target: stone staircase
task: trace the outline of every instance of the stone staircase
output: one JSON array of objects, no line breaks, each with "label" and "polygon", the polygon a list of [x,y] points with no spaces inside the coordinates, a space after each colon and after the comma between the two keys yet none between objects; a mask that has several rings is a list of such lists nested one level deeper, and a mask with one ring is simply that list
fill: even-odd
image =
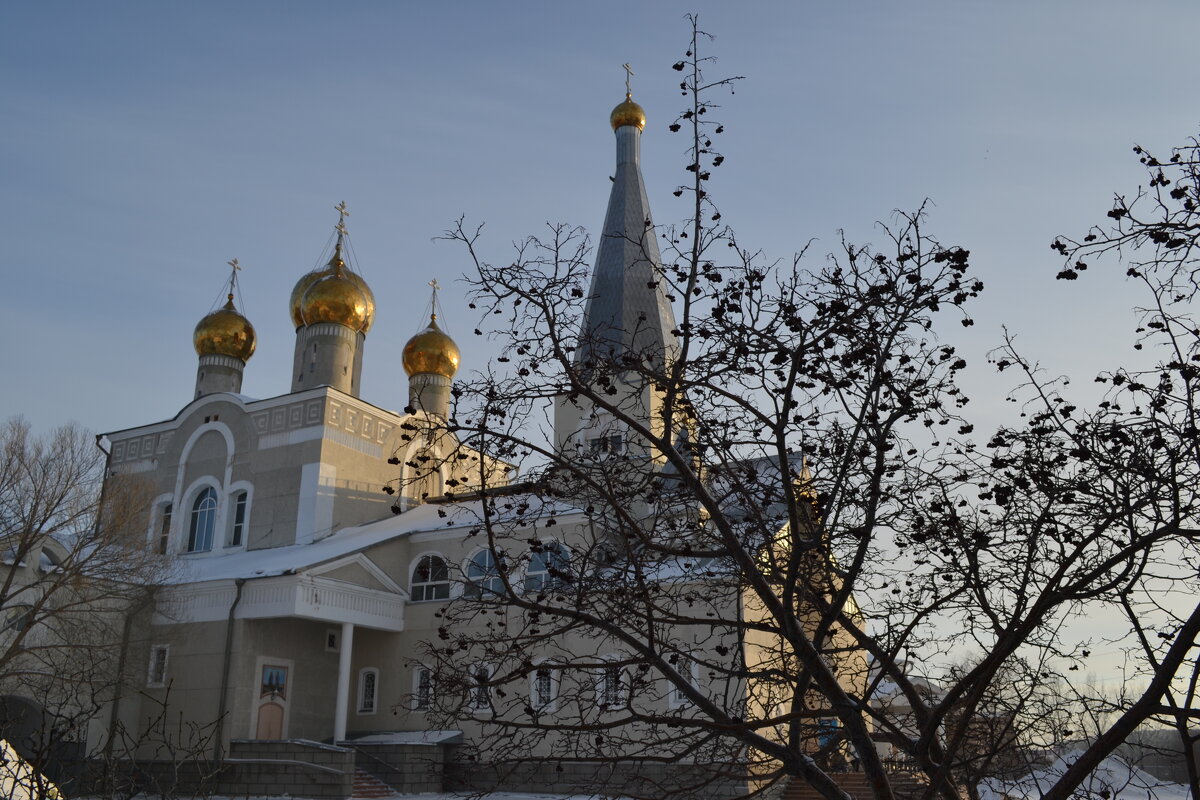
[{"label": "stone staircase", "polygon": [[[902,772],[891,772],[888,777],[898,800],[915,800],[923,795],[927,785],[914,775]],[[845,792],[858,800],[870,800],[872,793],[866,775],[861,772],[847,772],[845,773],[834,773],[830,776]],[[779,800],[824,800],[812,786],[800,779],[793,778],[780,795]]]},{"label": "stone staircase", "polygon": [[370,799],[391,797],[397,793],[393,788],[362,768],[355,769],[352,798],[366,798]]}]

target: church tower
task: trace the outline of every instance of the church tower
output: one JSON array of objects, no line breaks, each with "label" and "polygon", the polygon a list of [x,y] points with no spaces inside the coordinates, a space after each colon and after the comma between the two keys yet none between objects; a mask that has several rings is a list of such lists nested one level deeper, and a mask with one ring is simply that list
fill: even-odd
[{"label": "church tower", "polygon": [[451,381],[459,366],[460,356],[459,350],[452,338],[442,331],[437,322],[439,305],[437,297],[438,285],[435,279],[429,283],[433,289],[428,326],[412,337],[405,346],[402,355],[403,366],[409,378],[409,409],[414,412],[421,410],[445,420],[449,415]]},{"label": "church tower", "polygon": [[328,385],[354,397],[359,396],[365,337],[371,326],[375,312],[375,300],[372,292],[362,277],[347,267],[345,246],[348,235],[344,222],[349,213],[343,201],[337,208],[341,217],[336,227],[337,237],[333,254],[326,266],[302,276],[291,293],[290,310],[296,330],[292,393],[322,385]]},{"label": "church tower", "polygon": [[[674,314],[662,283],[662,264],[640,162],[641,137],[646,123],[645,111],[633,100],[627,83],[626,99],[614,108],[609,118],[616,138],[616,168],[575,356],[575,365],[582,375],[605,379],[613,385],[613,401],[653,429],[661,428],[661,421],[655,421],[659,393],[646,376],[669,365],[677,352]],[[555,425],[558,448],[574,447],[592,455],[621,454],[634,444],[628,433],[606,418],[604,413],[580,400],[562,399],[557,404]]]},{"label": "church tower", "polygon": [[237,275],[241,268],[236,258],[229,262],[232,271],[228,286],[227,301],[224,306],[209,313],[199,321],[194,330],[193,343],[199,358],[194,398],[219,392],[240,393],[246,361],[253,355],[256,347],[256,333],[250,322],[235,306],[234,301],[237,288]]}]

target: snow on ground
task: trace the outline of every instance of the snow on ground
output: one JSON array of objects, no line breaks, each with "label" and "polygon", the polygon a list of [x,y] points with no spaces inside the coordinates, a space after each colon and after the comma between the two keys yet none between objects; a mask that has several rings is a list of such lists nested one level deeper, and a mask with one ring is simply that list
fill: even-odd
[{"label": "snow on ground", "polygon": [[[1115,757],[1108,757],[1080,786],[1074,795],[1113,800],[1189,800],[1189,788],[1185,785],[1165,782]],[[1081,753],[1074,751],[1058,757],[1050,765],[1016,781],[988,780],[980,786],[980,800],[1036,800],[1060,778]]]}]

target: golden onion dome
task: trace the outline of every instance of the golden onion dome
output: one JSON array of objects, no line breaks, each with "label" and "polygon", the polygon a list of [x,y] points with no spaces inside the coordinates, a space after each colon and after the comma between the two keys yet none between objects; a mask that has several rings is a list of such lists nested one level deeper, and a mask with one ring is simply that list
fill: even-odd
[{"label": "golden onion dome", "polygon": [[460,352],[453,339],[441,330],[436,321],[436,314],[431,316],[429,326],[412,337],[404,347],[402,358],[403,367],[410,377],[416,374],[438,374],[451,379],[459,368]]},{"label": "golden onion dome", "polygon": [[630,125],[636,126],[640,130],[644,130],[646,123],[646,116],[643,108],[637,103],[632,100],[631,94],[627,92],[626,99],[614,108],[610,116],[610,121],[614,131],[623,126]]},{"label": "golden onion dome", "polygon": [[363,278],[346,267],[342,257],[339,243],[329,263],[324,269],[311,272],[301,277],[293,289],[290,300],[290,311],[292,319],[297,328],[323,322],[336,323],[364,333],[371,328],[375,312],[375,301],[373,293]]},{"label": "golden onion dome", "polygon": [[234,308],[233,294],[229,294],[227,303],[221,308],[203,317],[195,327],[193,339],[195,349],[198,355],[222,355],[236,358],[244,362],[252,356],[256,347],[256,335],[252,323]]}]

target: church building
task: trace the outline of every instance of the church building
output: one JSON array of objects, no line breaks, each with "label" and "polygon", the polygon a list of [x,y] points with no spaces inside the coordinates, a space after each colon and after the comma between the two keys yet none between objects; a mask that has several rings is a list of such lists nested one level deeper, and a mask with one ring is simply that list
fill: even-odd
[{"label": "church building", "polygon": [[[312,783],[286,783],[291,794],[345,796],[349,783],[320,769],[342,745],[399,749],[423,766],[392,770],[392,787],[411,791],[441,788],[443,761],[453,758],[453,747],[473,736],[469,721],[458,730],[430,730],[424,717],[434,691],[432,672],[419,661],[422,644],[436,638],[441,608],[461,593],[484,592],[495,577],[490,555],[474,537],[479,500],[446,500],[448,480],[460,498],[480,489],[480,475],[492,490],[512,478],[509,466],[463,449],[440,425],[450,412],[451,382],[460,365],[459,349],[439,326],[436,287],[427,326],[403,346],[410,391],[402,413],[360,398],[364,352],[376,311],[375,296],[348,259],[344,203],[332,255],[325,266],[298,277],[288,307],[296,332],[292,383],[288,392],[262,400],[241,395],[243,373],[255,351],[256,331],[237,301],[237,263],[233,261],[227,303],[200,320],[193,335],[198,364],[193,399],[176,414],[162,421],[105,434],[111,476],[145,482],[151,499],[144,521],[145,545],[163,556],[165,577],[145,630],[144,652],[128,655],[132,664],[144,664],[144,680],[115,701],[109,735],[119,726],[131,741],[158,742],[152,726],[165,708],[193,737],[172,745],[192,758],[212,756],[231,763],[309,762]],[[628,96],[611,114],[618,161],[583,324],[589,346],[669,355],[674,344],[674,312],[654,277],[661,266],[639,159],[645,112]],[[572,403],[558,403],[554,436],[559,447],[631,447],[593,411]],[[526,587],[548,579],[553,556],[523,566]],[[557,522],[565,538],[579,512],[565,507]],[[161,758],[162,748],[142,744],[140,757]],[[652,419],[654,399],[648,389],[640,402]]]}]

